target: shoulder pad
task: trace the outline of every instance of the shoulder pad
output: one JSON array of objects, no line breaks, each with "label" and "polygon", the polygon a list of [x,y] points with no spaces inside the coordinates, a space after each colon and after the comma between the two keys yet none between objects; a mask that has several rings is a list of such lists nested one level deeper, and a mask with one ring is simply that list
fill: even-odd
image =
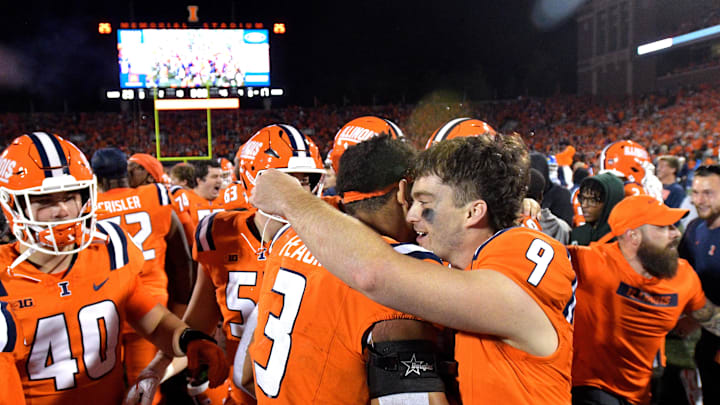
[{"label": "shoulder pad", "polygon": [[128,252],[127,248],[128,240],[126,233],[120,226],[109,221],[97,221],[97,230],[108,237],[107,247],[110,260],[110,271],[115,270],[128,264],[129,260]]},{"label": "shoulder pad", "polygon": [[195,234],[195,244],[197,247],[197,251],[200,252],[215,250],[215,246],[212,234],[213,223],[217,214],[216,212],[205,217],[198,223]]},{"label": "shoulder pad", "polygon": [[165,206],[170,204],[171,202],[169,192],[168,194],[168,190],[164,185],[157,183],[153,183],[157,190],[158,197],[158,201],[159,201],[161,206]]},{"label": "shoulder pad", "polygon": [[0,352],[12,352],[14,349],[17,336],[16,326],[11,314],[9,312],[8,308],[9,304],[6,302],[0,302]]}]

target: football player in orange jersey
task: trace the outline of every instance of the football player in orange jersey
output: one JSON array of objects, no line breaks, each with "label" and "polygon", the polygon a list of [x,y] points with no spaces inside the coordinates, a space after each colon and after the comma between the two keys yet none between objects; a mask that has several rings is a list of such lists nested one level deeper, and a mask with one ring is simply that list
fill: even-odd
[{"label": "football player in orange jersey", "polygon": [[3,381],[3,391],[0,397],[0,405],[21,405],[26,404],[19,373],[15,363],[15,357],[13,353],[18,350],[22,350],[23,346],[18,340],[18,337],[23,335],[16,330],[18,326],[13,317],[8,303],[0,300],[0,381]]},{"label": "football player in orange jersey", "polygon": [[[193,255],[199,264],[196,284],[184,320],[195,328],[210,333],[221,318],[226,339],[226,352],[229,359],[233,359],[248,318],[258,302],[259,288],[262,282],[268,243],[283,224],[258,212],[245,201],[244,194],[240,193],[237,198],[225,205],[226,211],[214,213],[202,219],[197,228]],[[264,127],[251,137],[241,148],[239,167],[244,187],[251,190],[259,172],[271,168],[276,168],[294,174],[306,186],[307,190],[316,189],[323,173],[318,149],[310,139],[291,125],[277,124]],[[254,403],[254,399],[234,385],[229,392],[231,403],[242,404]],[[162,374],[161,370],[169,361],[156,358],[149,377]],[[228,393],[224,392],[207,392],[214,403],[222,404]]]},{"label": "football player in orange jersey", "polygon": [[[133,188],[128,188],[127,156],[117,148],[104,148],[96,151],[91,158],[91,166],[98,179],[98,219],[113,222],[127,231],[137,246],[141,248],[145,262],[140,276],[142,281],[162,303],[178,316],[182,317],[190,296],[192,267],[191,256],[180,221],[172,208],[169,192],[164,184],[153,183]],[[143,368],[154,358],[157,350],[153,345],[135,332],[130,325],[125,324],[122,331],[123,361],[128,381],[134,382]],[[168,292],[173,299],[168,300]]]},{"label": "football player in orange jersey", "polygon": [[[720,308],[705,298],[698,275],[686,261],[678,258],[677,247],[680,241],[680,233],[673,225],[686,215],[688,210],[670,208],[649,195],[629,196],[615,205],[608,220],[611,233],[588,247],[570,246],[573,264],[578,276],[573,368],[573,404],[649,404],[651,400],[650,385],[656,353],[664,348],[665,337],[676,325],[681,315],[685,314],[697,320],[711,333],[720,336]],[[617,236],[617,243],[604,243]]]},{"label": "football player in orange jersey", "polygon": [[158,347],[176,356],[186,355],[193,373],[198,374],[207,366],[212,385],[218,385],[226,378],[228,370],[222,350],[205,334],[190,328],[162,305],[146,288],[138,276],[143,264],[143,255],[123,230],[116,224],[96,222],[96,180],[85,157],[76,146],[56,135],[37,132],[16,138],[0,156],[1,173],[0,204],[18,242],[0,247],[0,261],[7,271],[0,272],[0,289],[3,299],[17,305],[14,311],[28,349],[16,362],[21,375],[26,399],[33,404],[98,403],[120,403],[124,389],[119,340],[122,321],[129,321],[136,330]]},{"label": "football player in orange jersey", "polygon": [[[272,243],[259,303],[258,323],[251,348],[258,403],[310,403],[365,404],[372,398],[374,404],[389,400],[405,404],[446,404],[442,374],[445,364],[436,345],[439,332],[430,324],[373,302],[323,269],[292,229],[284,228]],[[404,242],[414,240],[415,233],[403,217],[408,207],[409,186],[406,177],[416,152],[409,144],[385,134],[349,147],[340,160],[337,186],[342,198],[341,209],[385,235],[384,240],[396,251],[408,256],[437,263],[442,261],[430,252],[416,245]]]},{"label": "football player in orange jersey", "polygon": [[649,154],[646,149],[636,142],[629,140],[620,140],[612,143],[606,146],[601,153],[600,159],[600,174],[607,171],[614,174],[623,181],[626,196],[646,194],[650,195],[662,201],[662,184],[658,178],[654,175],[654,168]]},{"label": "football player in orange jersey", "polygon": [[135,153],[128,160],[128,178],[129,186],[133,188],[149,184],[158,183],[167,185],[170,189],[172,200],[172,205],[185,232],[187,243],[191,248],[194,229],[194,224],[187,208],[189,204],[187,197],[183,197],[182,193],[178,193],[177,190],[170,187],[173,179],[165,173],[162,164],[154,157],[148,154],[142,153]]},{"label": "football player in orange jersey", "polygon": [[[226,176],[227,169],[231,170],[231,181],[221,189],[220,193],[217,199],[218,202],[229,207],[228,209],[240,209],[238,208],[250,209],[251,207],[247,201],[248,199],[247,192],[239,174],[240,164],[242,163],[239,159],[235,165],[224,159],[228,164],[223,163],[223,175]],[[240,156],[243,145],[240,146],[237,156]]]},{"label": "football player in orange jersey", "polygon": [[482,135],[445,140],[420,153],[414,172],[413,199],[407,218],[414,226],[419,244],[449,262],[458,271],[449,271],[445,267],[411,259],[394,251],[372,230],[304,192],[293,179],[277,171],[267,171],[258,180],[251,201],[259,209],[285,217],[322,265],[349,285],[377,302],[430,321],[457,329],[455,353],[459,366],[460,395],[464,404],[504,403],[509,404],[570,404],[573,317],[575,276],[564,245],[540,232],[513,226],[527,185],[529,161],[527,149],[518,135],[503,136]]},{"label": "football player in orange jersey", "polygon": [[222,180],[220,164],[214,160],[200,161],[193,164],[194,168],[194,177],[195,185],[192,190],[187,190],[187,195],[189,202],[189,213],[196,228],[200,220],[214,212],[218,212],[223,210],[222,205],[218,200],[222,186]]}]

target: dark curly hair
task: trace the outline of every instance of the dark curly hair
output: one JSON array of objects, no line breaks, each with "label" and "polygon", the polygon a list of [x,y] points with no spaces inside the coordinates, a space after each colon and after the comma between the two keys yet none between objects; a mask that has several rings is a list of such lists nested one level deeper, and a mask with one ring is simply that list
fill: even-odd
[{"label": "dark curly hair", "polygon": [[[341,197],[345,192],[352,191],[367,193],[381,190],[407,177],[417,153],[413,147],[403,140],[391,138],[388,134],[384,133],[378,136],[350,147],[341,156],[336,181],[336,188]],[[352,215],[358,210],[374,211],[383,206],[393,194],[389,192],[384,195],[345,204],[346,211]]]},{"label": "dark curly hair", "polygon": [[443,183],[453,188],[455,205],[459,207],[474,200],[481,199],[487,203],[490,226],[497,231],[514,225],[529,183],[529,162],[528,151],[519,134],[514,133],[510,135],[486,135],[456,138],[440,142],[419,154],[413,172],[414,178],[435,175],[439,177]]}]

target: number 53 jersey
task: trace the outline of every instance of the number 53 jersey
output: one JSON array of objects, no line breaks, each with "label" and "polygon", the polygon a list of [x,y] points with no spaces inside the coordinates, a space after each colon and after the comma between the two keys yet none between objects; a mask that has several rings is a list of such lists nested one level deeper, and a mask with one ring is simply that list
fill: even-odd
[{"label": "number 53 jersey", "polygon": [[[376,322],[394,319],[417,319],[411,316],[378,304],[348,286],[321,266],[291,227],[284,234],[280,231],[274,242],[267,266],[258,304],[258,321],[250,351],[253,360],[257,399],[259,404],[275,403],[298,404],[322,403],[331,404],[368,404],[369,400],[365,359],[363,353],[367,333]],[[420,247],[410,244],[399,244],[387,237],[383,238],[398,252],[420,259],[440,263],[440,258]]]},{"label": "number 53 jersey", "polygon": [[[100,223],[97,230],[108,236],[108,243],[94,243],[77,254],[67,270],[53,274],[46,274],[38,270],[27,260],[12,270],[0,272],[0,299],[10,302],[23,335],[18,337],[17,346],[24,346],[16,359],[28,404],[120,403],[123,397],[124,387],[119,341],[121,322],[125,320],[138,321],[158,303],[140,281],[138,274],[143,264],[142,254],[120,227],[109,223]],[[7,268],[19,255],[17,244],[0,246],[0,266]]]}]

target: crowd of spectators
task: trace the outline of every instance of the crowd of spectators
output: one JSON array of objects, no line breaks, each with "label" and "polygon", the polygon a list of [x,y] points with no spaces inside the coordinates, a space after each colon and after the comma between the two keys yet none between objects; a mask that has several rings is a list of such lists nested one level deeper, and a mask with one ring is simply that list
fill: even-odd
[{"label": "crowd of spectators", "polygon": [[[604,146],[613,141],[621,139],[634,140],[647,148],[653,155],[663,153],[689,157],[718,155],[720,128],[720,83],[666,93],[611,99],[603,99],[586,96],[560,95],[549,98],[521,98],[496,102],[466,103],[436,101],[412,105],[292,107],[268,110],[213,110],[211,116],[213,155],[229,157],[257,130],[270,123],[284,122],[295,126],[315,140],[323,154],[327,153],[337,130],[347,121],[362,115],[376,115],[394,120],[417,146],[421,147],[436,128],[451,118],[466,116],[482,119],[501,132],[519,132],[533,150],[548,154],[560,152],[560,141],[567,141],[576,148],[580,160],[594,162]],[[155,120],[152,112],[138,113],[79,112],[75,113],[0,113],[0,134],[6,143],[20,134],[39,130],[56,133],[66,137],[82,147],[88,156],[95,150],[109,146],[118,146],[129,154],[141,152],[156,154]],[[207,117],[205,111],[159,112],[160,147],[162,156],[198,156],[207,154]]]}]

